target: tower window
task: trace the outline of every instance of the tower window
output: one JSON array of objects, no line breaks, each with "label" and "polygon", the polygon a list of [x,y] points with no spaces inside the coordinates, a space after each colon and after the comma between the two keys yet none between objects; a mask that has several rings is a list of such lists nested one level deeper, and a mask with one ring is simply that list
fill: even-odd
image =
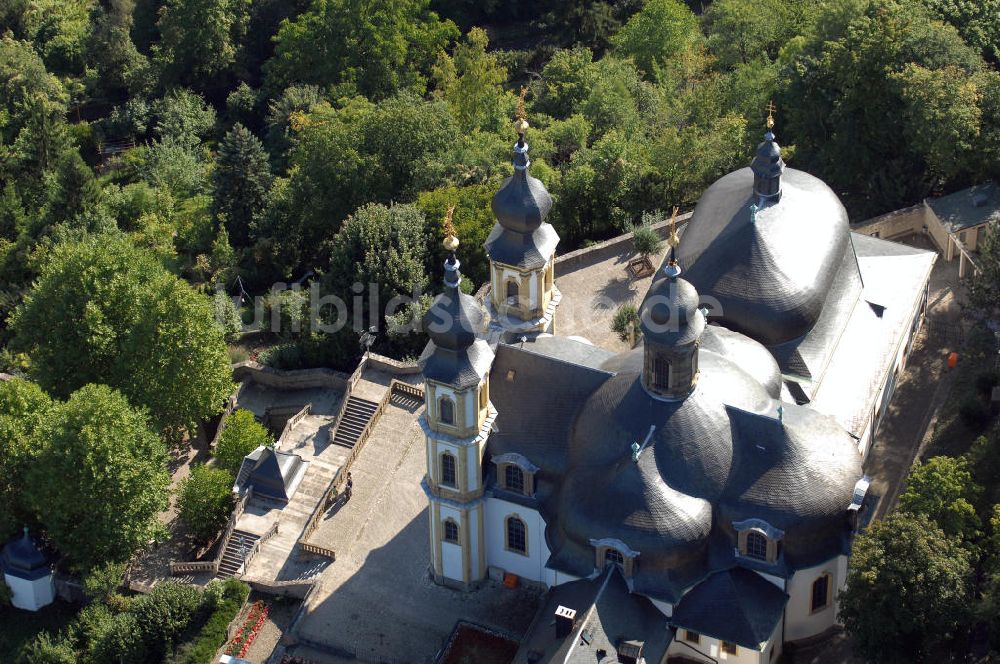
[{"label": "tower window", "polygon": [[456,460],[453,454],[445,453],[441,455],[441,484],[452,487],[456,486]]},{"label": "tower window", "polygon": [[519,303],[519,284],[514,280],[508,280],[506,284],[506,300],[508,305],[513,306],[517,306]]},{"label": "tower window", "polygon": [[762,534],[756,531],[751,531],[747,533],[745,555],[759,560],[767,560],[767,538]]},{"label": "tower window", "polygon": [[512,551],[527,555],[527,550],[526,527],[522,520],[515,516],[509,516],[506,521],[507,548]]},{"label": "tower window", "polygon": [[512,464],[505,465],[504,478],[505,488],[510,491],[523,494],[525,486],[524,478],[524,474],[521,468]]},{"label": "tower window", "polygon": [[442,423],[452,425],[455,423],[455,412],[454,403],[449,397],[441,397],[439,404],[440,417],[439,418]]},{"label": "tower window", "polygon": [[483,383],[480,388],[479,395],[479,407],[481,410],[486,408],[488,403],[488,395],[487,384]]},{"label": "tower window", "polygon": [[668,389],[670,385],[671,364],[666,358],[658,357],[653,359],[653,387],[656,389]]},{"label": "tower window", "polygon": [[605,567],[611,565],[615,565],[624,570],[624,557],[622,553],[616,549],[612,548],[608,548],[605,552]]},{"label": "tower window", "polygon": [[444,523],[444,538],[445,542],[458,543],[459,531],[457,523],[451,519],[447,519]]},{"label": "tower window", "polygon": [[811,603],[811,611],[814,612],[826,608],[829,604],[829,591],[831,578],[829,574],[823,574],[812,584]]},{"label": "tower window", "polygon": [[723,652],[729,655],[738,655],[738,647],[736,644],[724,641],[721,641],[721,648]]}]

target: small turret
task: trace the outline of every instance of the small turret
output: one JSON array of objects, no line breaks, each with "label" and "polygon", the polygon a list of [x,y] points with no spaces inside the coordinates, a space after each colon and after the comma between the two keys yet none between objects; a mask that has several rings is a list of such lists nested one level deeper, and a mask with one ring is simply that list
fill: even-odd
[{"label": "small turret", "polygon": [[781,190],[781,178],[785,165],[782,159],[780,147],[776,141],[773,131],[774,125],[773,113],[775,109],[773,103],[769,103],[768,108],[767,130],[763,142],[759,144],[751,166],[754,176],[754,193],[764,201],[780,198]]}]

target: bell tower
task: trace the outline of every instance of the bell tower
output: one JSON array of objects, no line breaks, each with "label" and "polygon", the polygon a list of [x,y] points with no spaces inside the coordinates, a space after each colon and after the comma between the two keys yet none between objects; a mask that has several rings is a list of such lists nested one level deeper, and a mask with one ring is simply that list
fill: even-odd
[{"label": "bell tower", "polygon": [[554,331],[556,308],[562,296],[554,284],[554,258],[559,238],[553,227],[545,221],[552,205],[552,200],[543,183],[528,173],[530,162],[525,134],[529,126],[524,113],[524,91],[522,91],[515,128],[519,137],[514,147],[514,175],[506,179],[492,200],[492,208],[497,221],[485,243],[491,270],[491,290],[487,306],[490,314],[490,338],[513,342],[523,336]]},{"label": "bell tower", "polygon": [[[478,336],[484,332],[484,312],[474,298],[461,292],[460,264],[455,254],[460,242],[451,232],[444,243],[449,255],[445,265],[444,291],[437,296],[423,319],[423,325],[431,340],[421,359],[425,385],[425,411],[419,421],[425,435],[427,470],[422,485],[429,502],[431,571],[437,583],[465,589],[473,589],[486,576],[482,466],[488,435],[497,414],[489,400],[489,373],[495,355],[487,342]],[[446,220],[446,228],[450,228],[451,209]]]}]

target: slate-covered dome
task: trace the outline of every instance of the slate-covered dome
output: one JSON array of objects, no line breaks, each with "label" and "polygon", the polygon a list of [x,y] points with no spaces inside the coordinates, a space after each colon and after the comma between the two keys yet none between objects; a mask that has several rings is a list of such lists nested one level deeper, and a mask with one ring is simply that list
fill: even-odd
[{"label": "slate-covered dome", "polygon": [[[749,167],[733,172],[716,181],[702,196],[685,231],[677,252],[686,276],[702,295],[714,297],[719,306],[712,306],[712,320],[743,333],[770,347],[799,338],[811,330],[819,317],[849,241],[848,214],[834,192],[820,180],[808,174],[781,166],[779,152],[775,163],[766,155],[758,155],[753,167],[763,173],[769,168],[776,171],[772,179],[762,178]],[[755,183],[781,192],[770,198],[755,191]],[[776,143],[764,141],[767,149],[777,151]]]},{"label": "slate-covered dome", "polygon": [[528,146],[522,137],[515,146],[515,155],[514,160],[515,174],[504,181],[492,200],[491,207],[499,222],[505,228],[516,233],[531,234],[541,226],[552,207],[552,199],[543,183],[528,173],[530,162],[528,155]]},{"label": "slate-covered dome", "polygon": [[485,317],[481,307],[472,296],[462,293],[460,289],[459,261],[452,255],[446,264],[445,289],[434,301],[422,318],[423,328],[437,348],[456,351],[467,349],[475,343],[478,333],[484,329]]},{"label": "slate-covered dome", "polygon": [[[665,402],[650,395],[641,385],[642,347],[609,359],[600,368],[614,373],[580,408],[570,435],[567,478],[558,497],[552,528],[553,556],[585,551],[591,538],[617,538],[641,554],[639,565],[647,572],[703,566],[710,534],[728,533],[724,541],[736,542],[732,523],[752,518],[763,519],[787,533],[783,544],[792,563],[836,555],[844,543],[847,507],[862,470],[854,441],[829,418],[802,407],[781,403],[784,415],[778,416],[779,403],[759,381],[733,360],[706,349],[701,349],[701,377],[694,391],[683,400]],[[636,463],[632,458],[632,443],[645,444]]]},{"label": "slate-covered dome", "polygon": [[659,343],[672,346],[688,344],[699,338],[705,327],[705,318],[699,310],[699,293],[691,283],[682,278],[678,278],[680,271],[676,266],[668,266],[665,270],[660,270],[657,277],[652,283],[639,309],[640,324],[644,338],[654,340]]}]

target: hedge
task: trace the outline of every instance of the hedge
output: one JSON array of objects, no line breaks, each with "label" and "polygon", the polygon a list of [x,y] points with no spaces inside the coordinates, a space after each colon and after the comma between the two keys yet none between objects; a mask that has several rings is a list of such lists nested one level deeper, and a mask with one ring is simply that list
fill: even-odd
[{"label": "hedge", "polygon": [[218,603],[197,635],[179,648],[175,655],[168,659],[168,664],[210,664],[219,648],[228,641],[228,626],[238,615],[249,594],[249,587],[240,582],[231,579],[224,582]]}]

